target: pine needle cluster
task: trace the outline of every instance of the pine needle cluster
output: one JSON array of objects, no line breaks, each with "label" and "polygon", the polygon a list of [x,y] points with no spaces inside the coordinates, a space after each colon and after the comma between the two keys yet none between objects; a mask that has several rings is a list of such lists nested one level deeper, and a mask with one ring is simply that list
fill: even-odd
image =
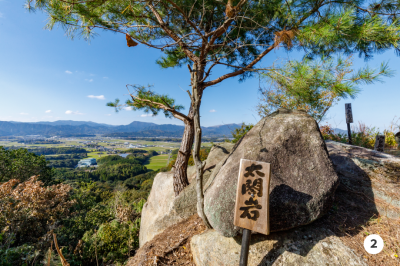
[{"label": "pine needle cluster", "polygon": [[260,101],[257,108],[259,115],[265,116],[282,107],[290,109],[304,109],[319,122],[323,119],[329,108],[340,100],[349,97],[354,99],[361,90],[359,85],[366,84],[371,84],[375,82],[383,82],[382,77],[392,77],[394,72],[390,70],[387,63],[382,63],[380,67],[376,69],[368,67],[361,68],[355,71],[352,67],[353,61],[351,56],[347,57],[340,56],[336,58],[322,58],[312,60],[306,57],[300,61],[295,60],[289,61],[260,75],[268,86],[259,88],[261,94]]}]

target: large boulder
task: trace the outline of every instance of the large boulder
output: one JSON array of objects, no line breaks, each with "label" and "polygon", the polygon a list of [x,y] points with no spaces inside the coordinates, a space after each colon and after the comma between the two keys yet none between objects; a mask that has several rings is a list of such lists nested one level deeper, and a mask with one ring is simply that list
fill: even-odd
[{"label": "large boulder", "polygon": [[[193,166],[188,169],[188,178],[190,183],[174,200],[173,209],[179,216],[183,218],[187,218],[196,213],[197,213],[197,205],[196,182],[195,178],[196,176],[196,170],[194,166]],[[205,190],[208,182],[213,172],[217,169],[220,162],[225,160],[231,152],[234,145],[233,143],[223,142],[225,143],[219,143],[213,146],[207,158],[206,163],[204,168],[203,181],[203,189]]]},{"label": "large boulder", "polygon": [[272,173],[270,187],[270,227],[271,231],[285,230],[310,223],[320,217],[330,209],[332,205],[334,193],[338,185],[338,177],[333,167],[316,121],[305,112],[282,109],[263,119],[248,132],[235,146],[232,152],[225,161],[213,180],[210,186],[205,191],[205,212],[213,228],[226,237],[232,237],[236,235],[239,229],[233,225],[238,173],[241,158],[271,163]]},{"label": "large boulder", "polygon": [[[322,228],[309,228],[309,230],[292,230],[285,232],[273,233],[269,236],[261,235],[252,235],[249,251],[248,266],[265,266],[269,265],[278,266],[332,265],[367,266],[366,261],[347,246],[336,236],[330,231]],[[194,263],[198,266],[234,266],[239,265],[240,254],[241,250],[241,235],[234,238],[224,237],[214,230],[208,230],[201,234],[192,237],[190,245]]]},{"label": "large boulder", "polygon": [[[152,188],[148,199],[143,208],[141,216],[141,222],[139,238],[139,247],[143,246],[146,242],[151,240],[158,234],[163,232],[166,228],[175,224],[189,217],[197,212],[197,198],[195,188],[195,169],[193,166],[188,168],[188,177],[190,184],[176,198],[173,189],[173,173],[161,173],[157,174],[153,182]],[[230,143],[219,143],[213,146],[206,161],[205,172],[203,178],[203,184],[206,184],[212,172],[216,168],[216,164],[225,159],[231,151],[234,144]]]}]

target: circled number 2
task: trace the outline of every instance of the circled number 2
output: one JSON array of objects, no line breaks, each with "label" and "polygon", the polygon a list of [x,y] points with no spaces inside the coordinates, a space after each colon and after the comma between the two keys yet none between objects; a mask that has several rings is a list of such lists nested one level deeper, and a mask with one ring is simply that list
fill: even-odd
[{"label": "circled number 2", "polygon": [[383,240],[379,235],[375,234],[370,234],[372,235],[367,236],[364,241],[364,247],[366,251],[370,254],[377,254],[381,252],[383,250],[384,244]]}]

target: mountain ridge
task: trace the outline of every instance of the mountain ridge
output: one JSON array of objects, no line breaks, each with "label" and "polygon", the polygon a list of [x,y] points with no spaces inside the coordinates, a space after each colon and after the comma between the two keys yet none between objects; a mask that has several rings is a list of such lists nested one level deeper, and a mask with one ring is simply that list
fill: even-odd
[{"label": "mountain ridge", "polygon": [[[87,121],[58,120],[53,122],[42,121],[38,122],[27,122],[5,121],[0,121],[0,136],[23,136],[30,135],[59,136],[68,135],[113,134],[120,133],[136,135],[144,135],[149,137],[168,136],[182,137],[184,126],[169,124],[157,124],[148,122],[134,121],[127,125],[111,125]],[[229,124],[225,125],[219,125],[208,127],[202,127],[203,135],[204,137],[210,136],[214,137],[231,135],[231,131],[241,126],[238,124]]]}]

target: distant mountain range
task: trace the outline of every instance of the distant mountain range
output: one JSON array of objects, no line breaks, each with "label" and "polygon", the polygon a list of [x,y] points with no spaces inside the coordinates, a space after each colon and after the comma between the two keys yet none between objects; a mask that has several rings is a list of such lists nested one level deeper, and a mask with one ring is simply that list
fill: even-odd
[{"label": "distant mountain range", "polygon": [[[127,125],[122,125],[118,126],[92,122],[90,121],[82,121],[60,120],[59,121],[49,122],[26,122],[0,121],[0,136],[21,136],[32,135],[55,136],[67,136],[88,135],[101,134],[106,136],[123,137],[179,137],[183,136],[184,126],[165,124],[159,125],[159,124],[135,121]],[[235,129],[241,126],[238,124],[228,124],[226,125],[220,125],[209,127],[202,127],[203,137],[231,137],[231,132]]]},{"label": "distant mountain range", "polygon": [[348,130],[344,130],[337,128],[333,128],[334,134],[346,134],[346,136],[348,132],[346,131]]}]

